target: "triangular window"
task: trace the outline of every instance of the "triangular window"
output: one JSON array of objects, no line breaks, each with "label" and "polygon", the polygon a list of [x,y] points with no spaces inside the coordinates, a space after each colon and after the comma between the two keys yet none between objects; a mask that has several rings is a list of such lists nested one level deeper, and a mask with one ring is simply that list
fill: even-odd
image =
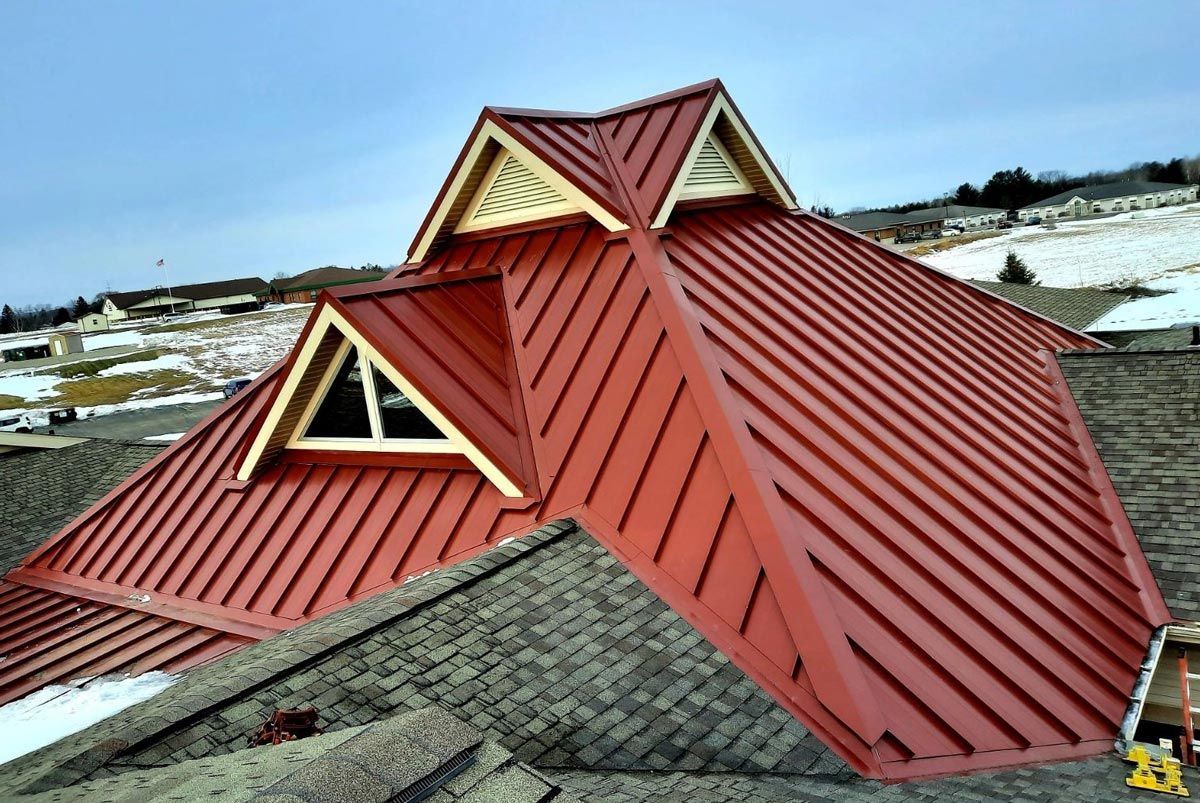
[{"label": "triangular window", "polygon": [[563,215],[581,211],[580,207],[567,199],[559,189],[533,171],[507,150],[500,149],[463,216],[456,231],[470,231]]},{"label": "triangular window", "polygon": [[292,441],[292,446],[318,448],[377,449],[387,451],[454,452],[459,451],[436,424],[376,365],[368,359],[362,358],[354,345],[345,343],[341,360],[327,371],[308,413],[297,430],[301,434]]},{"label": "triangular window", "polygon": [[360,361],[355,348],[350,347],[340,367],[333,376],[320,404],[304,432],[304,439],[321,438],[344,439],[369,439],[373,437]]},{"label": "triangular window", "polygon": [[439,440],[448,440],[435,424],[385,375],[376,366],[372,365],[372,377],[378,401],[381,436],[383,440],[408,439]]},{"label": "triangular window", "polygon": [[679,199],[706,198],[738,194],[753,193],[753,188],[720,141],[715,135],[710,133],[705,139],[680,192]]}]

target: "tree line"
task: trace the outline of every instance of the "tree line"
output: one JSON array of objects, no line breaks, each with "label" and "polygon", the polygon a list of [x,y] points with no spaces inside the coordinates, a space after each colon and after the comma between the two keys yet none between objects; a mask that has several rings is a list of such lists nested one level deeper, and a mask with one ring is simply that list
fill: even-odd
[{"label": "tree line", "polygon": [[848,212],[881,211],[903,213],[923,208],[936,207],[947,203],[1015,210],[1063,192],[1081,187],[1125,181],[1148,181],[1181,184],[1200,183],[1200,155],[1189,157],[1177,157],[1166,161],[1137,162],[1122,170],[1099,170],[1079,175],[1071,175],[1063,171],[1054,170],[1040,172],[1035,176],[1021,166],[995,172],[981,188],[970,182],[964,182],[952,191],[939,196],[883,207],[852,209]]},{"label": "tree line", "polygon": [[80,295],[70,305],[56,306],[48,304],[37,304],[14,308],[6,303],[0,311],[0,334],[31,331],[51,327],[55,327],[75,321],[88,314],[101,311],[105,295],[97,295],[90,303]]}]

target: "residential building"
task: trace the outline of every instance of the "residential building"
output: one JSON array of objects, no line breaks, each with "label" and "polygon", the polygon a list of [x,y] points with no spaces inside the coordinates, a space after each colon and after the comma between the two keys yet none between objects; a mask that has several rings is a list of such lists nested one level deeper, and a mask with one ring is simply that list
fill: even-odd
[{"label": "residential building", "polygon": [[[718,80],[593,114],[485,107],[413,240],[406,264],[385,280],[321,292],[292,354],[25,558],[0,584],[0,703],[52,684],[107,672],[193,669],[183,683],[75,740],[0,769],[0,791],[40,790],[231,751],[272,707],[308,701],[346,730],[408,708],[447,707],[525,762],[559,772],[558,785],[593,800],[700,799],[705,790],[741,800],[852,799],[906,781],[918,796],[991,798],[992,778],[927,779],[1070,760],[1066,772],[1023,769],[999,782],[1025,790],[1076,776],[1075,793],[1122,773],[1113,755],[1152,641],[1194,608],[1189,574],[1164,585],[1151,571],[1170,541],[1195,528],[1193,509],[1154,501],[1155,477],[1134,474],[1125,510],[1084,419],[1064,362],[1099,342],[798,209],[792,192]],[[1125,449],[1151,451],[1148,469],[1174,471],[1176,441],[1122,438]],[[1139,539],[1133,522],[1169,515],[1162,550]],[[1177,402],[1164,394],[1156,421]]]},{"label": "residential building", "polygon": [[172,312],[186,312],[216,309],[226,313],[250,311],[258,308],[260,304],[258,294],[268,287],[263,280],[255,277],[236,279],[170,287],[160,286],[144,290],[110,293],[105,296],[102,312],[110,321],[160,316]]},{"label": "residential building", "polygon": [[379,280],[387,276],[387,271],[362,270],[329,266],[310,270],[293,277],[273,279],[259,295],[267,302],[298,303],[313,303],[322,289],[345,285]]},{"label": "residential building", "polygon": [[1018,217],[1022,220],[1036,216],[1046,220],[1066,218],[1080,218],[1098,214],[1109,214],[1144,210],[1196,201],[1199,186],[1145,181],[1125,181],[1077,188],[1060,193],[1018,210]]},{"label": "residential building", "polygon": [[944,229],[961,227],[966,230],[994,228],[997,223],[1005,219],[1005,211],[1001,209],[957,205],[953,204],[899,213],[880,211],[835,216],[832,220],[879,242],[892,242],[900,235],[913,233],[938,232]]}]

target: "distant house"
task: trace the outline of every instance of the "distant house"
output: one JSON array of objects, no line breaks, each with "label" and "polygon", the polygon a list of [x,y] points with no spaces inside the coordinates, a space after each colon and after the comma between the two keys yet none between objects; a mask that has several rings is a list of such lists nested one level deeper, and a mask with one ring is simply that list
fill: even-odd
[{"label": "distant house", "polygon": [[162,286],[136,291],[111,293],[106,296],[101,312],[111,321],[158,316],[168,312],[186,312],[213,309],[226,313],[240,312],[257,309],[260,303],[258,294],[267,287],[266,282],[256,276],[229,280],[177,286],[168,288]]},{"label": "distant house", "polygon": [[1018,210],[1018,217],[1022,220],[1035,216],[1046,219],[1086,217],[1090,215],[1136,211],[1189,202],[1197,200],[1198,185],[1140,181],[1126,181],[1076,188],[1050,197]]},{"label": "distant house", "polygon": [[273,280],[260,295],[267,301],[289,303],[303,303],[315,301],[320,290],[329,287],[378,280],[387,277],[387,271],[358,270],[331,266],[313,269],[292,277]]},{"label": "distant house", "polygon": [[965,206],[952,204],[915,210],[905,213],[883,212],[871,212],[844,215],[832,218],[837,222],[879,242],[891,242],[902,234],[941,230],[948,227],[960,227],[968,230],[993,227],[1005,217],[1005,209]]},{"label": "distant house", "polygon": [[110,326],[108,318],[104,314],[98,313],[90,313],[79,318],[77,322],[80,331],[84,333],[109,330]]}]

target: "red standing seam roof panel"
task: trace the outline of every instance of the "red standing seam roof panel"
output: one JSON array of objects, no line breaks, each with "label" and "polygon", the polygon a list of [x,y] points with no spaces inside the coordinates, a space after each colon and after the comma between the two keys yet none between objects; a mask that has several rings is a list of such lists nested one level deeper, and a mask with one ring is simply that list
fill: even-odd
[{"label": "red standing seam roof panel", "polygon": [[[449,363],[407,357],[418,345],[391,314],[426,295],[444,305],[438,317],[462,312],[452,287],[487,270],[501,328],[516,440],[538,496],[517,510],[473,466],[411,458],[288,451],[243,484],[231,479],[283,375],[271,372],[77,520],[6,578],[15,586],[72,588],[78,597],[126,610],[121,594],[150,593],[158,614],[186,621],[201,615],[230,634],[266,633],[304,621],[557,518],[572,516],[775,698],[863,774],[898,779],[1097,753],[1109,750],[1150,631],[1170,618],[1097,455],[1046,349],[1086,347],[1094,341],[815,218],[751,201],[673,215],[670,231],[613,235],[594,223],[563,223],[455,237],[402,276],[427,286],[327,295],[370,338],[480,439],[509,431],[500,387],[474,387],[485,372],[460,353]],[[640,191],[614,140],[598,126],[600,150],[621,197],[636,198]],[[497,355],[482,325],[477,345]]]}]

